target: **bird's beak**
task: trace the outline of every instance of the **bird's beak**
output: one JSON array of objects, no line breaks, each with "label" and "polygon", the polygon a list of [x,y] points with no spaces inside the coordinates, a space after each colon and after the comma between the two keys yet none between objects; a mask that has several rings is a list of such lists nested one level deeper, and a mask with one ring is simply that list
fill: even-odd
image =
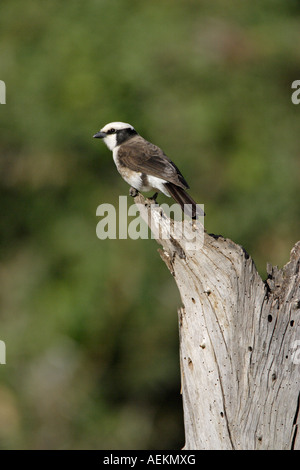
[{"label": "bird's beak", "polygon": [[100,131],[98,132],[94,135],[92,136],[95,138],[102,138],[106,137],[107,134],[104,132]]}]

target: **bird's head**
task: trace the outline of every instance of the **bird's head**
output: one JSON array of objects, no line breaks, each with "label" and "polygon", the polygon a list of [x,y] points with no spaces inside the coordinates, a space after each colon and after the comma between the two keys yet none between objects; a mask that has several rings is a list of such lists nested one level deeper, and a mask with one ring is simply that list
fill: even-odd
[{"label": "bird's head", "polygon": [[117,146],[121,144],[135,135],[138,135],[134,128],[130,124],[122,122],[112,122],[107,124],[98,132],[92,137],[97,138],[101,138],[110,150],[112,150]]}]

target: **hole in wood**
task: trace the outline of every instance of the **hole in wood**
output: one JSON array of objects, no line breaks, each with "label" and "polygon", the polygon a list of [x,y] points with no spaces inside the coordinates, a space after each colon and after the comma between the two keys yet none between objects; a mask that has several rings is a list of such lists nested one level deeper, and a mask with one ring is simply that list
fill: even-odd
[{"label": "hole in wood", "polygon": [[268,322],[272,322],[272,315],[269,314],[268,317]]}]

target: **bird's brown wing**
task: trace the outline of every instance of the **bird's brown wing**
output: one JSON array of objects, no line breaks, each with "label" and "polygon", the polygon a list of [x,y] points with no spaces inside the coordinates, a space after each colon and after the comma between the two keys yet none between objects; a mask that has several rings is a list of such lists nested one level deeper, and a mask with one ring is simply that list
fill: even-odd
[{"label": "bird's brown wing", "polygon": [[119,164],[129,168],[134,171],[140,172],[163,179],[176,185],[182,188],[189,189],[188,185],[181,173],[174,163],[168,158],[160,148],[138,136],[131,139],[119,147],[118,152],[118,156]]}]

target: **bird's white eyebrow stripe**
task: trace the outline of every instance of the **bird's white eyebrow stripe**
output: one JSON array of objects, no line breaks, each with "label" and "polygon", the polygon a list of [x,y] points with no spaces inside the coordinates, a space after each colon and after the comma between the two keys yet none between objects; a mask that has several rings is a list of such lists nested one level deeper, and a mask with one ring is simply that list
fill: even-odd
[{"label": "bird's white eyebrow stripe", "polygon": [[131,124],[117,121],[116,122],[112,122],[105,125],[101,130],[102,132],[106,132],[113,128],[117,130],[126,129],[126,128],[133,129],[134,129],[132,125]]}]

